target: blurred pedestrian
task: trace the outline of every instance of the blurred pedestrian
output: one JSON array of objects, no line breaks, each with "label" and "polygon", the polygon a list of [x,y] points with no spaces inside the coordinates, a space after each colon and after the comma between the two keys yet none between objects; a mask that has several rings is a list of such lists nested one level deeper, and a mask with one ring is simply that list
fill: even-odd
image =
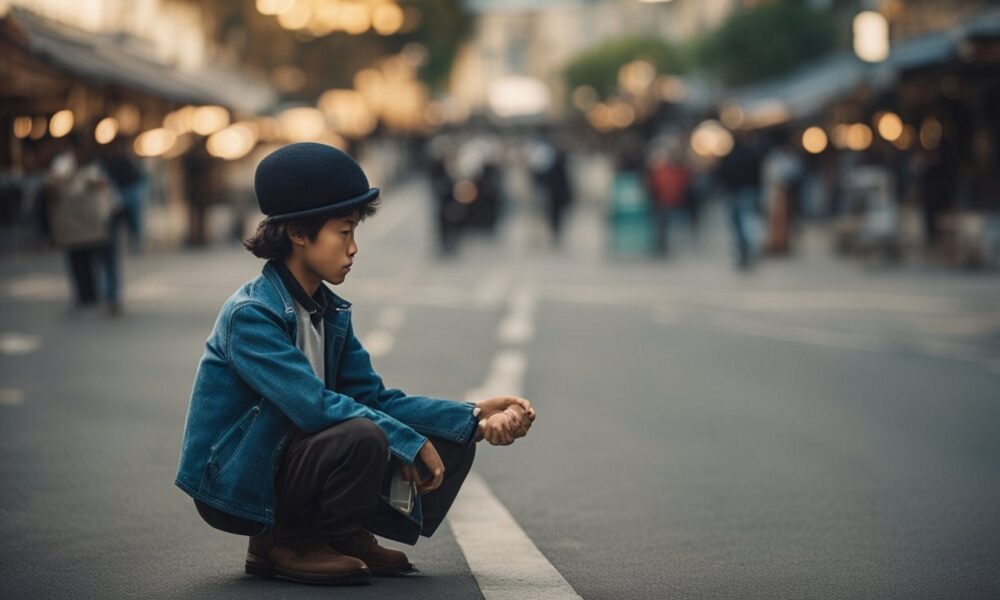
[{"label": "blurred pedestrian", "polygon": [[957,185],[957,173],[938,149],[925,151],[918,156],[919,201],[922,209],[924,237],[927,252],[933,252],[940,249],[942,238],[942,217],[951,208]]},{"label": "blurred pedestrian", "polygon": [[479,225],[492,235],[496,234],[502,202],[501,169],[494,158],[489,158],[484,163],[475,183],[478,195],[473,207],[478,209],[477,220]]},{"label": "blurred pedestrian", "polygon": [[[128,236],[131,254],[141,253],[144,234],[144,216],[149,190],[149,178],[142,164],[132,150],[130,141],[125,138],[116,138],[106,149],[101,158],[101,165],[105,173],[116,188],[124,210],[121,214]],[[112,223],[113,235],[117,236],[118,222]]]},{"label": "blurred pedestrian", "polygon": [[687,198],[692,173],[679,159],[678,155],[662,148],[657,148],[650,155],[646,172],[646,185],[653,215],[654,244],[653,248],[656,255],[664,257],[668,254],[669,232],[672,222]]},{"label": "blurred pedestrian", "polygon": [[730,222],[736,249],[736,265],[741,270],[749,269],[753,263],[760,219],[760,192],[761,174],[760,155],[752,140],[743,135],[737,135],[731,152],[723,158],[718,167],[718,176],[725,192]]},{"label": "blurred pedestrian", "polygon": [[561,246],[565,211],[574,203],[567,168],[566,153],[547,140],[538,139],[532,146],[529,157],[529,164],[542,202],[544,215],[549,228],[552,244],[557,247]]},{"label": "blurred pedestrian", "polygon": [[555,148],[553,159],[548,169],[543,175],[544,186],[547,191],[546,198],[547,202],[546,213],[554,246],[561,246],[562,240],[566,210],[573,204],[573,196],[567,170],[567,160],[566,153],[560,148]]},{"label": "blurred pedestrian", "polygon": [[121,313],[120,262],[117,245],[112,234],[112,224],[120,213],[121,205],[111,183],[102,171],[84,138],[68,138],[66,148],[54,157],[43,191],[48,234],[53,245],[65,251],[67,264],[74,295],[74,306],[85,309],[98,303],[98,285],[103,285],[103,295],[113,316]]},{"label": "blurred pedestrian", "polygon": [[766,251],[771,254],[788,254],[791,250],[791,241],[798,188],[803,176],[803,162],[793,147],[787,135],[781,135],[778,141],[765,155],[762,166],[763,191],[767,217]]},{"label": "blurred pedestrian", "polygon": [[535,415],[530,401],[507,395],[469,403],[413,395],[385,387],[352,325],[350,304],[326,286],[344,283],[359,252],[354,233],[360,223],[377,212],[378,188],[370,188],[366,175],[352,158],[334,147],[313,143],[287,145],[264,158],[255,171],[255,193],[262,212],[267,216],[244,247],[266,261],[261,275],[240,287],[221,309],[197,369],[175,484],[194,498],[198,514],[214,528],[250,537],[245,564],[246,573],[314,584],[350,584],[368,581],[371,576],[396,576],[415,570],[404,552],[380,546],[373,533],[411,545],[433,534],[443,521],[474,461],[477,440],[504,446],[527,434]]},{"label": "blurred pedestrian", "polygon": [[203,143],[195,143],[191,149],[183,155],[182,162],[184,171],[185,191],[185,198],[188,208],[188,233],[186,243],[190,246],[203,246],[207,243],[206,220],[207,211],[210,204],[216,201],[215,195],[217,191],[216,172],[214,160],[205,147]]},{"label": "blurred pedestrian", "polygon": [[454,192],[455,182],[447,170],[447,155],[432,155],[429,160],[429,172],[432,194],[435,202],[436,232],[439,256],[449,256],[455,254],[457,250],[461,229],[465,214],[465,207],[456,200]]},{"label": "blurred pedestrian", "polygon": [[702,165],[692,169],[691,176],[684,205],[689,219],[690,231],[695,242],[699,239],[702,223],[702,210],[711,194],[713,186],[713,175],[709,167]]}]

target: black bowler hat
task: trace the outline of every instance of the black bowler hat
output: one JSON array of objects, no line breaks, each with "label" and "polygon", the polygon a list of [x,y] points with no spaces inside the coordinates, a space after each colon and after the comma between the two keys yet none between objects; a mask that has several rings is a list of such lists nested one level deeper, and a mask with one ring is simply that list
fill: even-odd
[{"label": "black bowler hat", "polygon": [[270,222],[283,222],[306,217],[318,216],[359,207],[376,199],[380,189],[371,187],[362,169],[349,155],[329,145],[309,142],[287,144],[264,158],[256,168],[254,186],[259,206]]}]

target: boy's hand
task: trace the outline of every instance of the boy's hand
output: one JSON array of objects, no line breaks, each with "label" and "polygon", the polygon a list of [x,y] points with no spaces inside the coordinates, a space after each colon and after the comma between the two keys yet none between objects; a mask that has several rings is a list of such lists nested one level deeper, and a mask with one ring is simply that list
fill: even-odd
[{"label": "boy's hand", "polygon": [[[535,415],[529,401],[521,398],[511,397],[503,397],[489,400],[479,404],[481,408],[483,404],[493,402],[494,406],[503,404],[507,405],[502,410],[494,412],[481,419],[479,425],[479,430],[483,438],[493,445],[508,445],[518,438],[524,437],[532,425]],[[479,413],[483,415],[486,411]]]},{"label": "boy's hand", "polygon": [[438,453],[430,440],[427,440],[420,450],[417,459],[421,461],[426,466],[428,471],[432,474],[433,478],[427,481],[423,481],[415,464],[411,465],[403,465],[401,468],[401,473],[405,481],[411,481],[416,485],[418,494],[422,495],[438,488],[443,481],[445,468],[441,459]]},{"label": "boy's hand", "polygon": [[508,417],[504,412],[494,414],[487,419],[480,420],[479,427],[484,439],[486,439],[490,444],[499,446],[512,444],[514,440],[513,435],[509,432],[510,422]]},{"label": "boy's hand", "polygon": [[514,439],[523,437],[527,434],[533,422],[533,411],[531,416],[522,408],[520,404],[511,404],[501,413],[507,417],[507,431]]},{"label": "boy's hand", "polygon": [[481,409],[480,420],[487,420],[495,414],[510,409],[509,416],[515,420],[515,429],[528,429],[535,418],[535,411],[529,400],[514,396],[500,396],[476,402],[476,406]]}]

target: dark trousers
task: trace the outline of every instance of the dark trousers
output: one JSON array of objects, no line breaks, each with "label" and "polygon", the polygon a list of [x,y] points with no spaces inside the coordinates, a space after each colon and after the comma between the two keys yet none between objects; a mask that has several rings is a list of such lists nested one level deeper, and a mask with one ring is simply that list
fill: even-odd
[{"label": "dark trousers", "polygon": [[79,306],[93,305],[98,301],[95,268],[98,258],[101,254],[101,247],[77,248],[68,250],[66,256],[73,288],[75,304]]},{"label": "dark trousers", "polygon": [[102,286],[103,298],[113,304],[120,302],[121,276],[121,261],[118,240],[118,229],[124,221],[124,213],[119,212],[110,219],[111,234],[107,243],[96,246],[67,250],[67,258],[74,295],[74,301],[77,306],[88,306],[97,303],[99,294],[98,285]]},{"label": "dark trousers", "polygon": [[[311,434],[297,430],[287,442],[275,483],[278,501],[277,522],[293,528],[309,529],[326,538],[344,536],[364,528],[380,536],[412,544],[417,541],[405,530],[409,520],[380,500],[399,464],[391,459],[385,434],[374,422],[366,419],[353,419]],[[430,537],[444,519],[473,463],[476,444],[465,445],[435,438],[431,439],[445,466],[445,479],[438,489],[421,496],[423,524],[419,534]],[[213,527],[244,535],[260,533],[261,525],[223,513],[196,501],[199,512]],[[418,467],[423,477],[428,474],[418,459]]]}]

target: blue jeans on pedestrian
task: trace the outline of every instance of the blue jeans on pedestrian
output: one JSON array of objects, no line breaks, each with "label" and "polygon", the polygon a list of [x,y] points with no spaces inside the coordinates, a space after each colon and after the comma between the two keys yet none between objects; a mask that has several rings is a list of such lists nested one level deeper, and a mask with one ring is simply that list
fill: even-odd
[{"label": "blue jeans on pedestrian", "polygon": [[739,268],[746,268],[751,265],[754,253],[752,234],[750,230],[752,221],[758,217],[759,189],[755,187],[747,186],[734,190],[728,199],[730,219],[737,251],[737,260]]},{"label": "blue jeans on pedestrian", "polygon": [[141,248],[143,238],[145,205],[149,189],[149,180],[143,177],[139,182],[121,189],[120,195],[124,211],[124,220],[129,236],[129,247],[133,254],[138,253]]},{"label": "blue jeans on pedestrian", "polygon": [[110,222],[110,234],[107,242],[95,256],[96,261],[103,277],[104,297],[110,304],[119,304],[121,299],[121,255],[119,231],[127,219],[126,211],[120,210],[113,215]]}]

